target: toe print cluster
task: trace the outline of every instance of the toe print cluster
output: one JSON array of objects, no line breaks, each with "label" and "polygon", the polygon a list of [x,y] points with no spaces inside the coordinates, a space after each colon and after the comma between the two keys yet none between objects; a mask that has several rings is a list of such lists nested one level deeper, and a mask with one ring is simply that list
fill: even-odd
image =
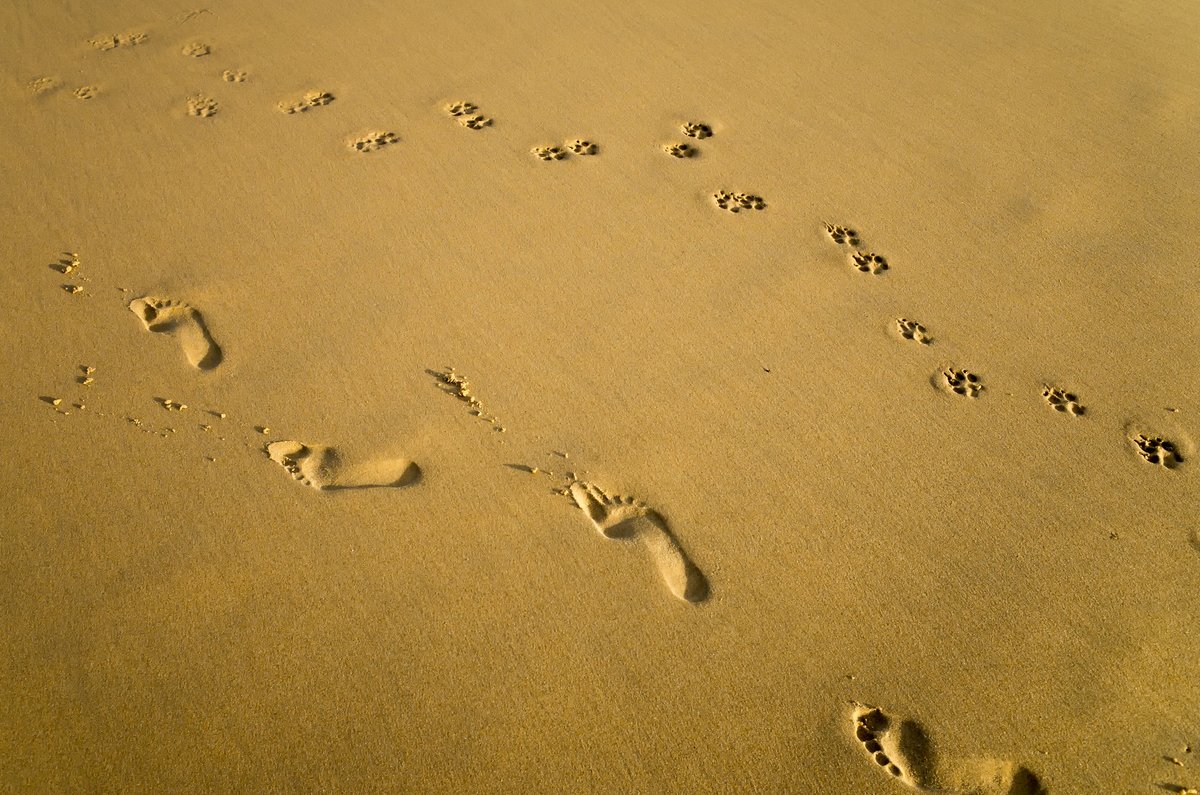
[{"label": "toe print cluster", "polygon": [[1148,463],[1168,469],[1172,469],[1184,462],[1175,443],[1160,436],[1150,436],[1143,434],[1137,434],[1130,439],[1141,458]]},{"label": "toe print cluster", "polygon": [[462,127],[472,130],[481,130],[493,124],[493,118],[478,113],[479,109],[475,103],[464,100],[459,100],[446,105],[445,110],[447,114],[458,121]]},{"label": "toe print cluster", "polygon": [[301,445],[292,445],[286,442],[277,442],[268,445],[263,448],[268,457],[280,464],[289,475],[296,481],[306,485],[313,486],[301,469],[300,460],[308,454],[308,449]]},{"label": "toe print cluster", "polygon": [[893,776],[898,778],[903,776],[904,772],[895,761],[891,759],[880,742],[880,735],[888,730],[890,722],[886,715],[876,707],[859,711],[855,717],[855,737],[874,762]]},{"label": "toe print cluster", "polygon": [[957,395],[973,398],[978,397],[984,388],[981,380],[978,375],[968,370],[953,368],[943,370],[940,377],[946,389]]}]

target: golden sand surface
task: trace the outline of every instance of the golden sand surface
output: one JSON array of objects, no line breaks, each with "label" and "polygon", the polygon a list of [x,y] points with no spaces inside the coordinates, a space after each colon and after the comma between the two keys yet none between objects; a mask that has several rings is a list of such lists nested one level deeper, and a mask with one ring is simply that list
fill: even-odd
[{"label": "golden sand surface", "polygon": [[515,2],[68,3],[15,0],[0,7],[0,211],[0,449],[0,638],[0,789],[61,792],[1162,793],[1200,788],[1200,497],[1195,462],[1199,423],[1200,16],[1192,2],[933,3],[916,0],[599,3]]}]

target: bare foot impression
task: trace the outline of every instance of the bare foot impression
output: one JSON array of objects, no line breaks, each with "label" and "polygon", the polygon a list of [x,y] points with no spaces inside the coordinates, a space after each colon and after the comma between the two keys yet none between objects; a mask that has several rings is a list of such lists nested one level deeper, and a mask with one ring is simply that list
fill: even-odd
[{"label": "bare foot impression", "polygon": [[413,484],[420,479],[421,471],[417,463],[401,458],[384,458],[365,461],[346,461],[336,448],[316,445],[311,446],[291,440],[269,443],[265,449],[268,456],[283,467],[296,481],[318,490],[350,489],[380,487],[401,487]]},{"label": "bare foot impression", "polygon": [[674,596],[690,603],[700,603],[709,596],[709,585],[703,573],[694,565],[670,530],[664,518],[654,510],[630,497],[611,496],[591,483],[576,481],[569,486],[569,492],[577,505],[589,518],[597,530],[607,538],[637,540],[648,548],[654,563],[668,588]]},{"label": "bare foot impression", "polygon": [[891,777],[917,791],[958,795],[1047,795],[1036,774],[1026,768],[1008,761],[988,758],[976,759],[945,759],[930,741],[924,727],[914,720],[895,720],[878,708],[855,703],[852,715],[855,739],[874,764]]},{"label": "bare foot impression", "polygon": [[210,334],[200,312],[187,304],[176,300],[147,296],[133,300],[128,308],[141,319],[148,331],[166,333],[178,338],[185,355],[191,365],[202,370],[210,370],[220,364],[223,358],[221,350]]}]

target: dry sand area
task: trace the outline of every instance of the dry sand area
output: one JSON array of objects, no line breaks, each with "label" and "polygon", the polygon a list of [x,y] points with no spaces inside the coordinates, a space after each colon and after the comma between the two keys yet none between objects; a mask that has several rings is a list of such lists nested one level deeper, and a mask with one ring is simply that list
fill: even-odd
[{"label": "dry sand area", "polygon": [[1200,17],[1193,2],[756,2],[504,2],[79,3],[14,0],[0,7],[1,329],[0,790],[18,792],[1054,793],[1186,793],[1200,786],[1200,291]]}]

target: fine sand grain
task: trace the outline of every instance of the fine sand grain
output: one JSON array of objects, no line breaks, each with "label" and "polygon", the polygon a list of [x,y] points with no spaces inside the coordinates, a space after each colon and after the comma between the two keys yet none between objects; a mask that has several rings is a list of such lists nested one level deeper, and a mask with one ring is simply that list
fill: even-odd
[{"label": "fine sand grain", "polygon": [[1200,469],[1200,295],[1193,262],[1200,245],[1200,17],[1192,3],[707,2],[213,3],[195,9],[155,0],[76,4],[16,1],[1,7],[0,370],[0,583],[0,790],[129,792],[1162,793],[1200,788]]}]

